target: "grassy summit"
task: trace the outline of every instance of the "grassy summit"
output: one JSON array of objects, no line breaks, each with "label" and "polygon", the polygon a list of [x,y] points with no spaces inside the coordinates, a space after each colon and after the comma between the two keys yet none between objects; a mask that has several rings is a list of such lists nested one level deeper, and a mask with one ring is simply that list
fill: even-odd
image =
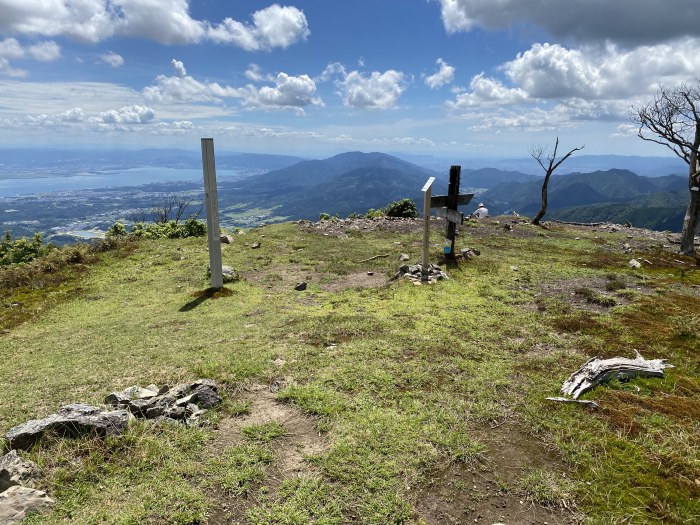
[{"label": "grassy summit", "polygon": [[[27,523],[332,524],[544,523],[695,523],[700,519],[700,271],[695,260],[674,254],[664,235],[622,228],[617,231],[552,225],[546,230],[517,222],[506,232],[501,220],[464,224],[456,246],[481,249],[481,256],[445,266],[450,279],[428,287],[390,279],[400,267],[399,254],[409,253],[411,263],[420,259],[421,221],[393,220],[282,224],[252,230],[224,248],[224,261],[244,277],[213,296],[207,293],[205,239],[142,241],[118,250],[94,255],[69,279],[39,287],[33,281],[3,293],[0,374],[0,432],[71,402],[100,403],[107,393],[133,385],[160,384],[209,377],[225,383],[224,406],[208,414],[208,426],[194,429],[138,423],[117,439],[44,440],[26,455],[45,470],[42,486],[58,503],[49,514],[28,518]],[[567,376],[591,357],[633,356],[636,348],[647,358],[665,358],[675,366],[663,379],[637,379],[600,386],[583,397],[598,402],[600,410],[548,402]],[[442,221],[433,221],[433,263],[442,240]],[[632,257],[645,261],[639,270],[627,266]],[[310,283],[304,292],[293,290],[300,280]]]}]

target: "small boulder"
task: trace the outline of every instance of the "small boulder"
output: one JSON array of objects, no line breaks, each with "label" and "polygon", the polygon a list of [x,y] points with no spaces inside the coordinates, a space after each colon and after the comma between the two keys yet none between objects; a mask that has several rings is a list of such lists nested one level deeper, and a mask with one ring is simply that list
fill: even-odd
[{"label": "small boulder", "polygon": [[253,249],[257,249],[261,247],[261,243],[259,242],[255,242],[251,244],[251,248]]},{"label": "small boulder", "polygon": [[637,269],[641,268],[642,264],[638,260],[634,259],[632,259],[628,262],[628,266],[632,268]]},{"label": "small boulder", "polygon": [[227,234],[221,234],[220,237],[220,242],[223,244],[230,244],[233,242],[234,238],[231,236]]},{"label": "small boulder", "polygon": [[53,506],[55,501],[49,497],[44,491],[37,490],[32,488],[15,485],[6,490],[0,494],[0,523],[4,525],[11,525],[18,524],[23,521],[26,516],[31,513],[47,510]]},{"label": "small boulder", "polygon": [[399,261],[404,262],[408,261],[410,259],[408,254],[402,253],[399,257]]},{"label": "small boulder", "polygon": [[296,284],[294,288],[297,291],[303,291],[307,289],[307,283],[305,282],[300,282]]},{"label": "small boulder", "polygon": [[105,398],[104,403],[113,406],[124,406],[128,405],[130,401],[138,399],[149,399],[157,396],[159,389],[153,385],[155,389],[144,388],[134,385],[120,392],[113,392]]},{"label": "small boulder", "polygon": [[15,485],[21,485],[29,487],[33,487],[34,483],[41,475],[41,470],[36,464],[28,460],[24,460],[18,455],[16,450],[12,450],[0,459],[0,493]]}]

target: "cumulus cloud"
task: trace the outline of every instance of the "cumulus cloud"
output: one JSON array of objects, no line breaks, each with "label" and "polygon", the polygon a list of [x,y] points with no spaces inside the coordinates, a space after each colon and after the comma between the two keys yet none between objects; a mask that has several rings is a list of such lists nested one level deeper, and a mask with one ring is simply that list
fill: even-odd
[{"label": "cumulus cloud", "polygon": [[306,39],[310,33],[307,20],[303,12],[296,7],[275,4],[255,12],[252,16],[252,23],[243,23],[227,17],[221,24],[209,28],[207,34],[212,41],[223,43],[231,43],[250,51],[265,50],[275,48],[285,48],[298,41]]},{"label": "cumulus cloud", "polygon": [[118,110],[111,110],[103,112],[96,116],[91,118],[91,122],[120,125],[132,125],[145,124],[151,122],[155,117],[155,111],[149,107],[137,105],[123,107]]},{"label": "cumulus cloud", "polygon": [[146,87],[142,92],[147,101],[164,103],[193,101],[198,102],[223,102],[222,98],[233,98],[245,96],[244,91],[228,86],[222,86],[217,83],[201,82],[188,75],[184,65],[181,61],[173,59],[171,63],[175,72],[175,76],[159,75],[156,79],[156,85]]},{"label": "cumulus cloud", "polygon": [[23,70],[12,67],[10,60],[24,59],[28,58],[40,61],[52,61],[61,57],[61,49],[54,41],[44,41],[25,47],[15,38],[6,38],[0,42],[0,74],[15,77],[22,77],[27,76],[27,72]]},{"label": "cumulus cloud", "polygon": [[628,97],[649,94],[659,82],[676,83],[692,79],[700,67],[700,40],[687,39],[673,44],[659,44],[652,46],[643,46],[630,50],[621,50],[611,44],[601,50],[588,48],[580,49],[568,49],[557,44],[535,44],[528,50],[502,66],[507,76],[533,98],[546,98],[579,97],[585,99],[607,99]]},{"label": "cumulus cloud", "polygon": [[295,7],[274,4],[252,14],[252,23],[240,22],[227,17],[220,25],[192,18],[189,12],[189,0],[65,0],[0,0],[0,9],[4,15],[0,18],[0,32],[38,36],[63,36],[91,43],[95,43],[117,36],[145,38],[164,44],[187,44],[208,40],[236,45],[247,50],[263,50],[288,46],[308,36],[309,32],[307,20],[303,12]]},{"label": "cumulus cloud", "polygon": [[496,79],[486,77],[483,72],[472,78],[469,91],[458,94],[455,100],[447,103],[449,108],[458,110],[487,105],[511,105],[524,103],[529,100],[528,94],[523,90],[519,88],[508,88]]},{"label": "cumulus cloud", "polygon": [[269,81],[275,84],[260,87],[250,84],[241,87],[223,86],[217,83],[200,81],[187,74],[184,64],[180,61],[173,59],[171,63],[175,71],[175,76],[168,77],[162,74],[156,78],[156,85],[145,88],[142,93],[148,101],[161,103],[184,102],[212,102],[224,104],[225,99],[239,99],[244,107],[271,110],[293,110],[303,114],[303,108],[314,105],[322,106],[324,102],[316,95],[316,84],[308,75],[292,76],[280,71],[275,78],[264,75],[259,67],[251,65],[246,76],[259,82]]},{"label": "cumulus cloud", "polygon": [[476,27],[492,30],[504,29],[516,25],[528,24],[545,29],[551,35],[558,38],[574,38],[582,42],[609,41],[634,44],[660,42],[686,36],[700,36],[700,27],[697,22],[697,0],[669,0],[665,3],[654,0],[568,0],[565,6],[558,6],[549,0],[438,0],[441,6],[442,19],[447,32],[468,31]]},{"label": "cumulus cloud", "polygon": [[455,68],[449,65],[440,57],[436,62],[439,67],[438,71],[434,74],[426,77],[424,82],[432,89],[436,89],[452,81],[454,77]]},{"label": "cumulus cloud", "polygon": [[120,67],[124,64],[124,60],[122,56],[116,53],[110,51],[99,56],[101,61],[109,65],[114,68]]},{"label": "cumulus cloud", "polygon": [[61,49],[54,41],[45,41],[29,46],[27,51],[30,56],[36,60],[46,62],[58,59],[61,55]]},{"label": "cumulus cloud", "polygon": [[382,73],[376,71],[369,74],[365,74],[358,71],[347,72],[344,66],[338,62],[328,65],[318,79],[325,82],[335,77],[335,84],[338,89],[338,94],[342,99],[345,106],[358,109],[388,109],[395,108],[399,98],[406,88],[405,75],[401,72],[393,70],[388,70]]},{"label": "cumulus cloud", "polygon": [[244,104],[250,107],[269,109],[288,109],[300,112],[304,107],[312,105],[322,106],[323,102],[319,97],[315,97],[316,89],[316,84],[308,75],[290,76],[282,72],[275,77],[275,86],[264,86],[259,89],[248,85]]}]

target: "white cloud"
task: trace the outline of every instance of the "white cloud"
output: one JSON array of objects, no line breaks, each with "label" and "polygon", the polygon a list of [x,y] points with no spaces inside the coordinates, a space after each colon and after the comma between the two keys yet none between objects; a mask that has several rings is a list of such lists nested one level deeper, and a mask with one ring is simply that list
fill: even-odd
[{"label": "white cloud", "polygon": [[253,24],[243,23],[227,17],[221,24],[208,28],[207,35],[212,41],[222,43],[230,43],[249,51],[266,50],[277,48],[285,48],[301,40],[305,40],[310,33],[307,20],[303,12],[296,7],[275,4],[255,12],[252,16]]},{"label": "white cloud", "polygon": [[7,38],[0,42],[0,57],[3,57],[7,59],[19,59],[24,57],[26,53],[22,46],[20,45],[19,41],[14,38]]},{"label": "white cloud", "polygon": [[267,78],[262,74],[262,69],[256,63],[251,63],[245,73],[245,77],[254,82],[261,82]]},{"label": "white cloud", "polygon": [[133,105],[120,108],[119,110],[111,110],[103,112],[96,116],[91,118],[91,122],[107,124],[124,125],[145,124],[152,121],[155,117],[155,111],[151,108],[138,105]]},{"label": "white cloud", "polygon": [[464,110],[469,108],[480,107],[487,105],[508,105],[521,104],[529,101],[528,94],[523,90],[519,88],[508,88],[496,79],[486,77],[483,72],[472,78],[469,91],[459,93],[454,101],[448,102],[448,107],[454,110]]},{"label": "white cloud", "polygon": [[396,107],[397,100],[405,90],[407,84],[403,73],[393,70],[388,70],[382,73],[375,71],[368,75],[355,71],[347,72],[344,66],[339,63],[333,63],[328,65],[318,78],[319,81],[328,81],[335,77],[334,83],[338,89],[338,94],[343,100],[344,106],[360,109],[390,109]]},{"label": "white cloud", "polygon": [[99,56],[101,61],[109,65],[114,68],[120,67],[124,64],[124,60],[122,56],[116,53],[110,51]]},{"label": "white cloud", "polygon": [[439,65],[439,69],[436,73],[425,78],[425,83],[432,89],[436,89],[452,81],[454,77],[455,68],[446,63],[441,57],[435,62]]},{"label": "white cloud", "polygon": [[295,7],[274,4],[252,14],[252,23],[242,23],[227,17],[221,24],[215,25],[206,20],[197,20],[191,17],[189,11],[189,0],[0,0],[0,32],[38,36],[64,36],[86,42],[95,43],[117,36],[151,39],[163,44],[184,44],[200,42],[207,39],[222,43],[230,43],[248,50],[270,49],[280,47],[284,48],[308,36],[309,32],[307,20],[303,12]]},{"label": "white cloud", "polygon": [[696,22],[697,0],[668,0],[664,2],[653,0],[567,0],[566,5],[561,6],[549,0],[438,0],[441,5],[443,23],[447,32],[468,31],[476,27],[492,30],[497,30],[519,25],[533,25],[544,29],[556,38],[575,38],[580,41],[591,42],[610,41],[624,43],[655,43],[686,36],[700,36],[700,28]]},{"label": "white cloud", "polygon": [[24,59],[29,58],[40,61],[52,61],[61,57],[61,49],[54,41],[47,41],[39,42],[28,47],[24,48],[16,38],[6,38],[0,42],[0,73],[12,77],[25,77],[28,73],[24,70],[12,68],[10,60]]},{"label": "white cloud", "polygon": [[[183,63],[173,58],[172,63],[176,76],[170,77],[161,75],[156,78],[157,85],[147,87],[143,91],[144,97],[151,102],[156,102],[166,104],[174,102],[217,103],[223,104],[226,99],[239,99],[244,107],[271,110],[293,110],[303,114],[303,107],[315,105],[322,106],[324,102],[316,95],[316,84],[308,75],[292,76],[282,72],[272,79],[275,85],[257,87],[251,84],[242,87],[222,86],[217,83],[199,81],[187,74]],[[252,64],[246,75],[260,81],[270,80],[269,76],[263,76],[260,69]]]},{"label": "white cloud", "polygon": [[143,97],[150,102],[168,103],[193,101],[198,102],[213,102],[222,103],[224,98],[239,98],[245,96],[245,91],[228,86],[222,86],[217,83],[200,82],[187,74],[184,64],[180,61],[173,59],[171,62],[176,76],[169,77],[164,75],[159,75],[156,79],[156,85],[147,87],[143,90]]},{"label": "white cloud", "polygon": [[36,60],[46,62],[58,59],[61,55],[61,49],[54,41],[45,41],[29,46],[27,51],[30,56]]},{"label": "white cloud", "polygon": [[613,45],[569,49],[557,44],[536,44],[513,60],[504,64],[502,68],[510,79],[533,98],[553,98],[576,97],[587,99],[604,99],[625,98],[652,93],[658,83],[677,83],[693,79],[700,67],[700,39],[686,39],[670,44],[659,44],[652,46],[642,46],[629,50],[620,49]]},{"label": "white cloud", "polygon": [[267,109],[289,109],[297,111],[301,111],[304,107],[312,105],[322,106],[324,102],[319,98],[314,96],[316,92],[316,84],[307,74],[295,77],[282,72],[277,75],[274,86],[264,86],[258,89],[252,86],[247,86],[247,94],[244,102],[246,106]]}]

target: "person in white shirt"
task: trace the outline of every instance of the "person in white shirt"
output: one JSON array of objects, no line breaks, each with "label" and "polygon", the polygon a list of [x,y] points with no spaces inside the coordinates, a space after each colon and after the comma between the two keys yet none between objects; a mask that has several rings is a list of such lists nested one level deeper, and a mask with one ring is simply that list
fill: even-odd
[{"label": "person in white shirt", "polygon": [[480,219],[487,217],[488,217],[488,210],[484,205],[483,203],[479,203],[479,204],[476,210],[472,213],[471,217],[473,218]]}]

